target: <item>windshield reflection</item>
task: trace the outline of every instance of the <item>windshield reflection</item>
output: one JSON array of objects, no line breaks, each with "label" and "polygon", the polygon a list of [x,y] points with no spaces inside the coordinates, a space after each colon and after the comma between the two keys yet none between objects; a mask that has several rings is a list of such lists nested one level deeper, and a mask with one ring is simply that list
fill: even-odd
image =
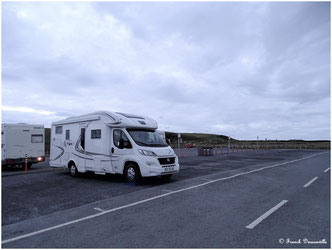
[{"label": "windshield reflection", "polygon": [[158,133],[154,130],[131,129],[130,129],[127,129],[128,132],[137,145],[151,147],[167,147],[168,145]]}]

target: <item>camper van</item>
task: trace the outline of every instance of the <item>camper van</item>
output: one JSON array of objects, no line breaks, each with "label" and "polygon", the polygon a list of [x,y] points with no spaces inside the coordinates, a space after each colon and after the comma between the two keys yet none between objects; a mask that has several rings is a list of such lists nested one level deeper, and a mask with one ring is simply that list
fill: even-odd
[{"label": "camper van", "polygon": [[51,146],[50,167],[68,168],[69,172],[72,176],[89,171],[99,174],[123,174],[126,180],[130,182],[135,182],[141,177],[161,176],[168,179],[172,174],[179,172],[179,166],[178,159],[173,150],[159,135],[156,131],[158,125],[156,121],[146,116],[134,115],[116,112],[101,111],[93,113],[72,117],[52,123],[51,134]]},{"label": "camper van", "polygon": [[27,124],[2,124],[1,131],[1,138],[2,166],[6,167],[7,166],[21,165],[24,169],[25,165],[25,159],[27,159],[27,167],[29,168],[35,163],[41,162],[45,160],[45,148],[44,127],[43,125]]}]

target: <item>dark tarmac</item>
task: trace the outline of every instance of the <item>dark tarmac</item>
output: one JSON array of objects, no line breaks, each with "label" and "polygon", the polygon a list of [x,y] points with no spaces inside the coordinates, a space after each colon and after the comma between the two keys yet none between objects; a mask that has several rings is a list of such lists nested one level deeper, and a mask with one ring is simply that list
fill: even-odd
[{"label": "dark tarmac", "polygon": [[[2,248],[69,248],[123,248],[231,248],[235,247],[258,248],[281,248],[330,247],[330,170],[330,152],[315,150],[279,150],[242,152],[204,157],[195,156],[195,149],[187,149],[186,157],[180,157],[181,170],[168,181],[157,178],[146,178],[135,184],[124,183],[122,176],[85,174],[73,179],[65,170],[52,170],[46,162],[34,165],[28,173],[18,170],[7,170],[2,172]],[[279,203],[286,200],[285,204],[251,229],[246,227]],[[318,178],[308,186],[302,187],[315,177]]]}]

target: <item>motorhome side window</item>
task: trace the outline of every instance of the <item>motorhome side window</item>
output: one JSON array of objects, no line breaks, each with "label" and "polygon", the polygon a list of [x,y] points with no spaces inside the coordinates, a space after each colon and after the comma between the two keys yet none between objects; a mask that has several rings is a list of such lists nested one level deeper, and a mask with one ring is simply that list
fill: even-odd
[{"label": "motorhome side window", "polygon": [[113,129],[113,141],[115,146],[121,149],[124,148],[132,148],[132,146],[128,138],[123,131],[119,129],[115,129],[114,131]]},{"label": "motorhome side window", "polygon": [[66,140],[70,140],[70,130],[66,130]]},{"label": "motorhome side window", "polygon": [[55,129],[55,134],[62,134],[62,126],[56,126]]},{"label": "motorhome side window", "polygon": [[36,134],[32,134],[34,135],[31,135],[31,142],[34,143],[43,143],[43,135]]},{"label": "motorhome side window", "polygon": [[91,139],[97,139],[101,138],[101,129],[97,129],[95,130],[91,130]]}]

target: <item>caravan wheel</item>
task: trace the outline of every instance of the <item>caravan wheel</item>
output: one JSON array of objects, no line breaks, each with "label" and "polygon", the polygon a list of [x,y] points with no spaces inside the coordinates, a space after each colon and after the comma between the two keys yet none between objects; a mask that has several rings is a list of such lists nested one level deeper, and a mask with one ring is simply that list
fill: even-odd
[{"label": "caravan wheel", "polygon": [[72,163],[69,168],[69,172],[72,177],[76,177],[78,175],[78,171],[75,165],[75,164]]}]

